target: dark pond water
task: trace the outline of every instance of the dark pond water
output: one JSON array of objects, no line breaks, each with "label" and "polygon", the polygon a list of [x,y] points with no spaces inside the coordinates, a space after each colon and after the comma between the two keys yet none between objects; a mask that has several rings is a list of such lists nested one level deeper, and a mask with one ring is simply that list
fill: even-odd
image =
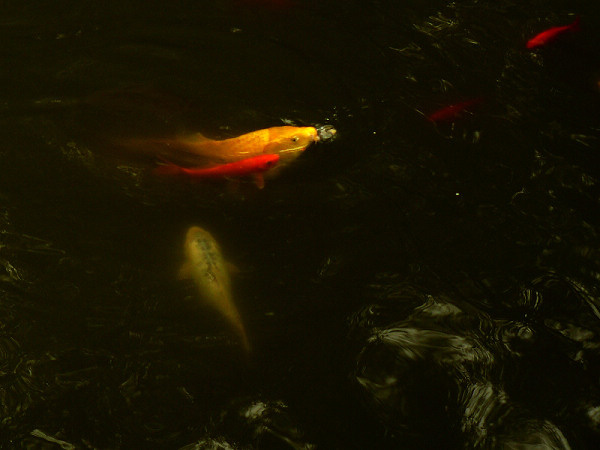
[{"label": "dark pond water", "polygon": [[[365,1],[257,0],[106,2],[4,1],[0,21],[0,326],[0,448],[264,448],[595,448],[600,440],[600,147],[600,30],[600,7],[590,1]],[[185,132],[222,138],[289,123],[301,126],[334,125],[337,139],[312,146],[265,188],[161,180],[110,147],[114,139]],[[248,358],[216,311],[196,305],[193,286],[176,279],[186,229],[194,224],[210,230],[240,273],[233,277],[233,293],[254,350]],[[542,30],[571,23],[579,14],[582,29],[533,52],[525,50],[527,40]],[[479,100],[451,122],[434,124],[424,117],[442,107],[474,99]]]}]

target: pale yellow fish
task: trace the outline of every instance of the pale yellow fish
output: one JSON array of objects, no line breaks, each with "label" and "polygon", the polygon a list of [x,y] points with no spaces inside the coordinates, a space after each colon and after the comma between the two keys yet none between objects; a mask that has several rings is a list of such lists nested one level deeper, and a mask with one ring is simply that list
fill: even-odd
[{"label": "pale yellow fish", "polygon": [[184,253],[185,259],[179,273],[180,279],[191,279],[198,289],[201,299],[222,314],[239,337],[242,345],[246,352],[250,352],[250,346],[245,329],[239,313],[232,299],[230,278],[228,269],[219,245],[209,232],[197,226],[192,226],[187,231],[184,246]]}]

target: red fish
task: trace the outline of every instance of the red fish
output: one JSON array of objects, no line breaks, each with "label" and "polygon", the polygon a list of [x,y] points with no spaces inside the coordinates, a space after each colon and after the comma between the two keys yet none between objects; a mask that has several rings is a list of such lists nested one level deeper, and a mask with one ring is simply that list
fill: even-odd
[{"label": "red fish", "polygon": [[194,167],[190,168],[182,167],[168,162],[164,165],[160,166],[154,170],[154,173],[162,175],[186,175],[192,178],[209,179],[221,179],[231,177],[239,177],[253,175],[256,183],[259,188],[264,187],[263,173],[276,165],[280,158],[279,154],[262,154],[257,156],[230,163],[215,166],[207,168]]},{"label": "red fish", "polygon": [[574,32],[579,31],[580,27],[580,19],[578,15],[575,20],[570,24],[562,26],[553,27],[538,34],[529,40],[526,45],[527,48],[530,49],[547,45],[566,33]]},{"label": "red fish", "polygon": [[434,112],[427,116],[427,119],[435,123],[452,121],[457,117],[464,111],[471,107],[479,104],[484,101],[482,97],[478,97],[473,99],[447,106]]}]

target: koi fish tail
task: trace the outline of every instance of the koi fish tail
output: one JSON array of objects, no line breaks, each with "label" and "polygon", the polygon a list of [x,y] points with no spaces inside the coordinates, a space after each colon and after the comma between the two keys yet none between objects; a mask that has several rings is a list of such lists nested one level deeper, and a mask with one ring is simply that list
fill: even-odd
[{"label": "koi fish tail", "polygon": [[248,338],[244,325],[239,317],[236,311],[235,317],[228,317],[231,326],[233,330],[238,337],[240,343],[246,354],[251,354],[251,345]]},{"label": "koi fish tail", "polygon": [[177,175],[183,172],[180,167],[163,158],[159,156],[158,158],[163,164],[157,167],[152,172],[157,175]]},{"label": "koi fish tail", "polygon": [[252,350],[251,347],[250,343],[246,334],[245,331],[241,330],[243,331],[240,334],[241,344],[246,354],[250,354]]},{"label": "koi fish tail", "polygon": [[159,175],[177,175],[181,173],[182,173],[181,168],[178,166],[174,164],[165,164],[155,168],[153,171],[154,174]]},{"label": "koi fish tail", "polygon": [[242,324],[240,320],[232,321],[231,324],[240,341],[240,343],[246,354],[251,354],[251,345],[247,336],[244,325]]},{"label": "koi fish tail", "polygon": [[572,23],[571,26],[571,30],[574,31],[580,31],[580,16],[578,15]]}]

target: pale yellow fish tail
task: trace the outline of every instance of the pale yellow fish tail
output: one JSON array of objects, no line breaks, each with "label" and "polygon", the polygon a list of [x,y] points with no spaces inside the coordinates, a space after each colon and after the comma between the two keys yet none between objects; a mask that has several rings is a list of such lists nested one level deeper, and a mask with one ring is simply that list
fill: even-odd
[{"label": "pale yellow fish tail", "polygon": [[248,338],[244,330],[240,335],[241,343],[244,350],[246,354],[250,354],[252,352],[252,348]]},{"label": "pale yellow fish tail", "polygon": [[238,336],[240,340],[240,343],[243,348],[246,354],[250,354],[252,350],[251,345],[249,340],[244,326],[239,317],[237,321],[232,321],[232,325],[233,325]]},{"label": "pale yellow fish tail", "polygon": [[238,311],[233,304],[232,302],[228,303],[229,308],[222,308],[221,312],[229,323],[231,328],[240,339],[240,343],[246,352],[247,353],[251,353],[251,346],[243,323],[240,315]]}]

